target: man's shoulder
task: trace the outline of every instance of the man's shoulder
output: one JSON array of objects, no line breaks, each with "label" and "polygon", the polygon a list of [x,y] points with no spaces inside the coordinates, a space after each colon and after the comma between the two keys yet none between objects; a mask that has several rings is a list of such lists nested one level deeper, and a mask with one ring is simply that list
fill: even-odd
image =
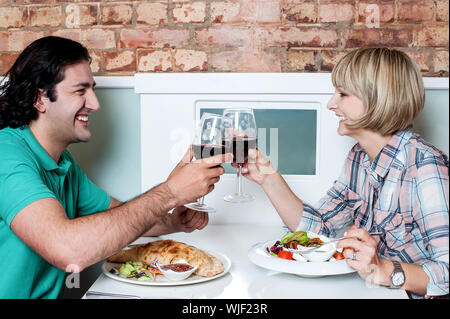
[{"label": "man's shoulder", "polygon": [[30,152],[30,148],[24,139],[23,135],[21,134],[20,129],[5,128],[0,130],[0,158],[4,160],[9,159],[16,158],[16,159],[20,158],[27,159],[31,158],[32,152]]},{"label": "man's shoulder", "polygon": [[9,142],[7,141],[12,141],[16,142],[17,141],[24,140],[24,127],[15,128],[7,127],[6,128],[0,129],[0,143]]}]

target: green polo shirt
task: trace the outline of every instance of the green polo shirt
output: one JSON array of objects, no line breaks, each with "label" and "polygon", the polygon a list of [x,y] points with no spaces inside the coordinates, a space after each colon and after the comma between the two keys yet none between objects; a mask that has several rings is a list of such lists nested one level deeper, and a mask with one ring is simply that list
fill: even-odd
[{"label": "green polo shirt", "polygon": [[109,206],[110,198],[107,194],[88,179],[66,149],[62,154],[59,163],[55,163],[34,137],[28,126],[15,129],[7,128],[0,130],[0,298],[58,298],[63,290],[66,273],[50,264],[20,240],[10,228],[11,222],[19,211],[34,201],[45,198],[55,198],[61,203],[70,219],[104,210]]}]

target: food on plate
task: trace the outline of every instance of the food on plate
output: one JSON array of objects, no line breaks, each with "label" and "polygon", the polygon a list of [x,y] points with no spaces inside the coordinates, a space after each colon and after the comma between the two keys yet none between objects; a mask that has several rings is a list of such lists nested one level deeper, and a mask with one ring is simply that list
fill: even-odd
[{"label": "food on plate", "polygon": [[[344,259],[343,255],[341,251],[337,251],[335,245],[331,243],[313,252],[302,254],[300,250],[319,246],[329,241],[327,237],[310,232],[302,231],[297,231],[295,232],[290,232],[284,235],[281,239],[276,241],[274,244],[267,248],[267,252],[271,255],[279,258],[303,262],[310,261],[332,261]],[[292,248],[296,252],[291,252]]]},{"label": "food on plate", "polygon": [[190,265],[185,263],[181,263],[177,262],[178,263],[169,264],[160,266],[161,269],[164,270],[170,270],[176,272],[185,272],[193,269],[195,268]]},{"label": "food on plate", "polygon": [[161,274],[161,271],[153,264],[146,264],[141,262],[127,261],[121,265],[114,268],[111,268],[110,272],[121,277],[141,281],[151,281],[149,280],[155,281],[157,275]]},{"label": "food on plate", "polygon": [[294,260],[291,252],[283,250],[281,251],[276,255],[280,258],[291,260]]},{"label": "food on plate", "polygon": [[190,265],[186,260],[182,259],[174,263],[163,265],[161,265],[157,264],[158,269],[160,270],[165,277],[171,281],[178,281],[183,280],[190,276],[197,268]]},{"label": "food on plate", "polygon": [[350,250],[352,251],[356,250],[352,247],[343,247],[342,252],[346,251],[344,250]]},{"label": "food on plate", "polygon": [[341,260],[345,259],[345,258],[342,252],[337,252],[339,251],[335,252],[333,255],[333,258],[335,258],[335,260]]},{"label": "food on plate", "polygon": [[184,243],[172,240],[160,240],[136,246],[130,249],[122,250],[106,259],[110,262],[125,262],[129,261],[138,262],[149,265],[155,264],[155,260],[160,265],[172,264],[184,259],[190,266],[197,267],[194,273],[199,276],[210,277],[223,272],[224,270],[223,264],[214,256],[202,250]]}]

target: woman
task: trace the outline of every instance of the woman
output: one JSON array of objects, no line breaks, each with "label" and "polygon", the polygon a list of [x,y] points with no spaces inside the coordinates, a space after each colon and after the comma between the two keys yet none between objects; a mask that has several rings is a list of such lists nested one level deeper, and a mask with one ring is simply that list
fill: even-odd
[{"label": "woman", "polygon": [[[410,131],[413,121],[424,106],[424,89],[420,72],[407,55],[399,51],[385,48],[361,48],[348,53],[337,63],[332,73],[332,80],[336,91],[326,107],[339,117],[338,134],[352,137],[358,142],[349,152],[341,174],[327,193],[314,207],[305,203],[294,194],[280,174],[275,171],[268,160],[258,151],[251,153],[249,162],[243,170],[243,175],[262,186],[284,223],[292,230],[307,230],[333,237],[340,230],[351,225],[344,239],[338,243],[338,248],[351,247],[343,251],[348,265],[355,269],[363,279],[375,284],[404,289],[416,297],[442,296],[448,294],[449,273],[449,242],[448,156]],[[375,237],[368,234],[374,231],[382,231],[383,235]]]}]

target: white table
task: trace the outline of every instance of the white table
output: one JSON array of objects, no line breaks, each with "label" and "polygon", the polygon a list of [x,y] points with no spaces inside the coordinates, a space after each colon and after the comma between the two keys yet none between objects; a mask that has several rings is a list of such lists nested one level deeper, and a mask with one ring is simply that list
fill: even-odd
[{"label": "white table", "polygon": [[[355,273],[335,276],[329,276],[310,278],[268,270],[260,267],[252,263],[247,256],[249,248],[256,243],[278,238],[284,233],[283,229],[279,226],[251,224],[230,224],[218,225],[210,224],[205,229],[188,234],[184,233],[178,233],[162,236],[161,239],[171,239],[183,242],[200,248],[219,252],[229,257],[232,263],[229,273],[224,276],[211,281],[191,285],[177,286],[145,286],[120,282],[101,274],[89,290],[93,291],[135,295],[148,298],[229,299],[300,299],[305,298],[350,299],[408,299],[406,291],[389,289],[385,287],[372,288],[367,286],[365,281]],[[138,238],[137,243],[148,242],[155,238]]]}]

